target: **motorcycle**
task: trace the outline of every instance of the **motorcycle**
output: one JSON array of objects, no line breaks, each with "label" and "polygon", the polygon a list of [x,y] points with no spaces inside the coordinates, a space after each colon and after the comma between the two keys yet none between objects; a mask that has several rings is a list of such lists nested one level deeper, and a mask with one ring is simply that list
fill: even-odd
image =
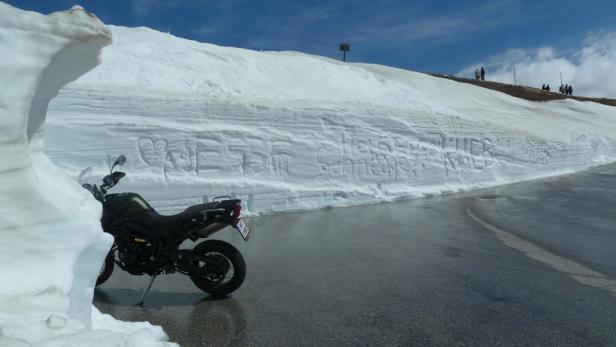
[{"label": "motorcycle", "polygon": [[149,291],[156,276],[178,272],[188,276],[197,287],[206,293],[216,296],[226,296],[239,288],[245,279],[246,267],[244,259],[240,252],[231,244],[220,240],[204,240],[191,249],[180,249],[180,245],[187,240],[195,241],[207,238],[228,226],[235,228],[246,242],[251,232],[241,216],[241,200],[225,196],[217,197],[211,202],[191,206],[182,212],[174,215],[159,215],[141,195],[131,192],[108,194],[109,190],[115,186],[127,174],[113,169],[125,163],[126,157],[121,154],[113,164],[108,175],[103,178],[103,184],[99,186],[86,183],[82,185],[104,206],[101,220],[102,230],[114,236],[114,242],[102,266],[95,286],[103,284],[111,275],[115,265],[133,275],[150,275],[151,279],[138,304],[143,304],[143,299]]}]

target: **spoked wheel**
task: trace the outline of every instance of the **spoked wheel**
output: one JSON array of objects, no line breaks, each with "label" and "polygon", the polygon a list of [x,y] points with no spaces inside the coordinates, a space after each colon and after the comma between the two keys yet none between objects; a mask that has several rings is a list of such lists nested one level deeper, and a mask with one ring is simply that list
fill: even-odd
[{"label": "spoked wheel", "polygon": [[224,296],[234,291],[239,288],[245,279],[246,269],[245,262],[240,252],[233,246],[226,242],[218,240],[206,240],[193,248],[192,253],[200,259],[195,261],[195,265],[201,270],[190,274],[190,278],[197,287],[209,294],[219,296]]},{"label": "spoked wheel", "polygon": [[108,280],[108,279],[111,275],[114,269],[113,252],[113,247],[112,249],[108,254],[105,259],[101,267],[95,286],[97,287],[101,285]]}]

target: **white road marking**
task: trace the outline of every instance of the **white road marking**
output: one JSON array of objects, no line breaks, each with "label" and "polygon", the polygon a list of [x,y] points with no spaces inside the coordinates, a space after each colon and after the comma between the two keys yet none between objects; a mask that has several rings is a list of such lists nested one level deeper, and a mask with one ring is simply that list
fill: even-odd
[{"label": "white road marking", "polygon": [[486,229],[490,231],[506,245],[525,253],[529,257],[548,265],[556,270],[566,274],[580,283],[605,290],[616,296],[616,280],[610,278],[603,274],[588,268],[576,262],[554,254],[546,250],[492,225],[476,216],[469,208],[467,211],[468,216]]}]

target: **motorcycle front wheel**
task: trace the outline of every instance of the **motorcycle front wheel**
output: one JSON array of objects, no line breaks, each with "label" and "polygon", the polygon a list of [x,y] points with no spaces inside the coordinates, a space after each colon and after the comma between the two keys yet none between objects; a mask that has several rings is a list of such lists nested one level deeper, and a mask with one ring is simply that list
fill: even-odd
[{"label": "motorcycle front wheel", "polygon": [[217,240],[207,240],[200,243],[192,249],[192,253],[202,259],[196,265],[203,269],[203,272],[190,274],[191,281],[201,290],[209,294],[217,296],[224,296],[229,294],[239,288],[245,279],[246,267],[243,257],[239,251],[233,246],[225,241]]},{"label": "motorcycle front wheel", "polygon": [[114,269],[114,268],[113,254],[111,250],[107,255],[103,263],[99,272],[99,275],[97,279],[95,287],[97,287],[101,285],[108,280],[108,279],[111,275]]}]

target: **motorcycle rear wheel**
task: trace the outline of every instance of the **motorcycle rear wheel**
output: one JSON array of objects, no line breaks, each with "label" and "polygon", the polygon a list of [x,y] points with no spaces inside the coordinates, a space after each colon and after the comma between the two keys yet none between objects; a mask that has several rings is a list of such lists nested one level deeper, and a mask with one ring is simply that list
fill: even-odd
[{"label": "motorcycle rear wheel", "polygon": [[95,287],[97,287],[101,285],[108,280],[108,279],[111,275],[114,269],[114,267],[113,254],[111,250],[107,255],[101,267],[98,278],[97,279]]},{"label": "motorcycle rear wheel", "polygon": [[246,267],[244,259],[240,252],[233,246],[225,241],[217,240],[207,240],[200,243],[193,248],[192,252],[199,257],[216,257],[216,262],[226,264],[225,269],[216,268],[207,274],[190,274],[191,280],[198,288],[207,293],[216,296],[226,296],[239,288],[245,279]]}]

